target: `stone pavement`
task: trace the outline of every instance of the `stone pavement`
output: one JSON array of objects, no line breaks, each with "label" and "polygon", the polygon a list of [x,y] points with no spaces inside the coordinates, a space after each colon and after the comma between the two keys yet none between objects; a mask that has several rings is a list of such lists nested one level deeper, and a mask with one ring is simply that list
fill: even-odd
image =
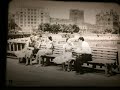
[{"label": "stone pavement", "polygon": [[[38,65],[30,65],[26,66],[23,64],[18,63],[18,61],[17,59],[13,59],[7,58],[6,78],[7,82],[6,84],[9,85],[11,84],[13,86],[56,86],[54,87],[59,86],[103,86],[101,87],[109,86],[113,87],[114,86],[120,86],[120,74],[117,74],[110,77],[106,77],[104,74],[104,71],[96,72],[86,72],[85,74],[81,75],[77,75],[76,76],[75,71],[68,72],[62,71],[60,66],[52,66],[42,67]],[[12,80],[12,83],[8,81],[11,80]]]}]

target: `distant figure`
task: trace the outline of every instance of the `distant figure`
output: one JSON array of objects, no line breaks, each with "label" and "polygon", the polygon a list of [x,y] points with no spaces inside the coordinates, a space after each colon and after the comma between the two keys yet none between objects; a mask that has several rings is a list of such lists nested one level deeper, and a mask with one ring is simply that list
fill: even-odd
[{"label": "distant figure", "polygon": [[83,37],[79,37],[78,41],[79,45],[79,46],[75,51],[75,52],[80,54],[77,58],[76,56],[75,67],[76,73],[79,74],[77,73],[83,74],[84,72],[83,71],[82,64],[88,61],[91,61],[92,60],[91,53],[91,49],[89,45],[86,41],[85,42]]},{"label": "distant figure", "polygon": [[62,55],[60,55],[54,59],[53,60],[54,63],[58,64],[62,64],[66,62],[72,58],[72,52],[73,46],[74,46],[72,42],[71,42],[67,37],[66,42],[63,46],[63,48],[64,50]]},{"label": "distant figure", "polygon": [[50,37],[49,35],[48,40],[49,40],[46,44],[46,48],[45,49],[41,49],[37,52],[35,61],[37,62],[38,60],[40,65],[42,60],[43,61],[41,57],[42,55],[51,54],[53,53],[53,45],[54,47],[53,42],[51,35]]}]

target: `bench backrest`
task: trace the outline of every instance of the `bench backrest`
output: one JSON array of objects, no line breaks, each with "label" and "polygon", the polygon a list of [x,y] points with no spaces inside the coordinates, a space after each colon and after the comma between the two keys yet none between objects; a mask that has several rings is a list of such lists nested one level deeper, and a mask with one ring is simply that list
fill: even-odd
[{"label": "bench backrest", "polygon": [[53,54],[62,54],[64,50],[63,48],[63,44],[56,44],[54,45]]},{"label": "bench backrest", "polygon": [[113,48],[101,47],[91,47],[92,51],[92,60],[104,60],[102,59],[107,60],[116,60],[116,61],[118,65],[118,52],[117,48]]}]

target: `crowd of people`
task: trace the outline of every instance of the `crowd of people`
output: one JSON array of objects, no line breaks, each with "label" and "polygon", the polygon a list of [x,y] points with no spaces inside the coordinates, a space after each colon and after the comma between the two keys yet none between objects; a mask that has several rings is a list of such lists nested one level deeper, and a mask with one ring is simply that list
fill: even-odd
[{"label": "crowd of people", "polygon": [[[85,42],[83,37],[79,37],[78,39],[77,37],[78,44],[79,46],[74,50],[75,47],[73,43],[70,39],[71,38],[66,38],[66,42],[63,46],[64,52],[60,55],[59,55],[53,59],[53,62],[57,64],[63,64],[63,63],[68,61],[71,60],[72,56],[73,56],[72,53],[73,51],[77,53],[79,53],[79,54],[76,58],[75,62],[74,63],[74,67],[77,74],[83,74],[84,72],[82,68],[82,65],[83,63],[89,61],[87,60],[92,60],[91,57],[91,49],[89,45],[86,41]],[[41,57],[42,55],[51,54],[53,53],[54,46],[54,42],[53,41],[52,36],[48,36],[48,41],[46,43],[46,48],[42,49],[41,50],[41,45],[43,41],[42,36],[41,34],[32,34],[29,39],[26,43],[26,48],[24,50],[24,54],[22,51],[22,55],[26,58],[26,65],[31,64],[31,66],[34,62],[34,64],[37,63],[42,64],[42,57]],[[34,60],[31,59],[35,58],[34,59]]]}]

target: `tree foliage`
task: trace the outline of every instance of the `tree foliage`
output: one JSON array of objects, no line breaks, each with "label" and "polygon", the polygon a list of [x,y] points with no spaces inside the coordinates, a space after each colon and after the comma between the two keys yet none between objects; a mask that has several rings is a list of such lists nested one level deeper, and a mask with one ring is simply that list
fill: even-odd
[{"label": "tree foliage", "polygon": [[79,28],[77,25],[73,25],[69,24],[70,25],[60,24],[52,24],[52,25],[48,23],[43,23],[45,24],[41,24],[38,26],[38,30],[41,30],[45,32],[56,33],[63,32],[64,33],[68,33],[79,32],[80,29]]}]

